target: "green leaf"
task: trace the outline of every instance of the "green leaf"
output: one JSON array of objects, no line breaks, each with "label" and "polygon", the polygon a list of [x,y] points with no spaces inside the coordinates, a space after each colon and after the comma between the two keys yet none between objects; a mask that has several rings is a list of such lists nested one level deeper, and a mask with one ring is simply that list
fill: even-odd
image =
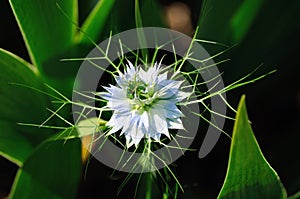
[{"label": "green leaf", "polygon": [[[135,0],[131,1],[117,0],[112,10],[112,13],[110,17],[110,24],[114,25],[106,28],[113,31],[114,34],[130,29],[137,28],[136,18],[139,18],[138,27],[141,27],[141,25],[144,27],[159,27],[165,25],[163,19],[162,9],[159,4],[157,0],[139,0],[138,2]],[[135,12],[139,12],[139,16],[136,16]],[[137,8],[136,3],[139,3]]]},{"label": "green leaf", "polygon": [[81,43],[90,43],[90,39],[94,40],[92,41],[97,41],[98,38],[103,29],[106,22],[115,2],[115,0],[100,0],[96,5],[82,25],[82,31],[84,32],[78,32],[78,36],[77,41]]},{"label": "green leaf", "polygon": [[232,199],[237,198],[237,199],[244,198],[251,199],[262,198],[267,199],[282,198],[286,198],[286,192],[277,174],[269,164],[264,157],[255,138],[248,119],[245,102],[245,96],[242,96],[239,105],[231,143],[229,162],[225,181],[218,197],[224,199],[228,198]]},{"label": "green leaf", "polygon": [[243,39],[247,33],[251,26],[258,13],[263,4],[263,0],[235,0],[231,1],[213,0],[204,0],[199,18],[198,24],[199,28],[198,37],[201,38],[213,41],[216,41],[228,44],[235,44]]},{"label": "green leaf", "polygon": [[140,13],[141,17],[144,27],[165,27],[165,23],[163,17],[163,12],[162,8],[158,2],[157,0],[142,0],[140,4]]},{"label": "green leaf", "polygon": [[33,146],[49,135],[47,132],[37,128],[25,127],[17,125],[18,122],[27,123],[41,123],[42,119],[46,117],[46,113],[47,101],[46,96],[19,85],[15,84],[19,84],[37,89],[43,90],[43,85],[40,80],[36,70],[34,67],[15,55],[0,48],[0,114],[0,121],[1,125],[0,138],[0,154],[15,163],[21,165],[31,152]]},{"label": "green leaf", "polygon": [[140,9],[139,0],[135,0],[135,19],[136,27],[139,28],[143,27],[143,21],[142,23],[141,13]]},{"label": "green leaf", "polygon": [[90,52],[91,48],[90,46],[81,44],[77,44],[69,48],[65,51],[60,53],[43,63],[43,73],[45,76],[45,81],[54,88],[67,97],[71,99],[72,95],[73,85],[78,71],[81,63],[81,61],[61,61],[64,59],[83,58]]},{"label": "green leaf", "polygon": [[111,30],[113,30],[113,34],[116,34],[126,30],[136,28],[135,21],[135,1],[128,1],[120,0],[116,0],[116,2],[112,10],[112,13],[110,17],[110,25],[107,26],[106,29]]},{"label": "green leaf", "polygon": [[41,144],[27,160],[24,164],[22,168],[20,168],[15,179],[12,190],[10,194],[10,198],[15,199],[21,198],[25,199],[44,198],[42,199],[71,198],[75,198],[79,181],[81,174],[81,143],[79,138],[66,141],[62,140],[52,141],[47,141]]},{"label": "green leaf", "polygon": [[[135,0],[135,20],[136,28],[148,27],[150,26],[154,27],[163,26],[161,11],[159,6],[156,0],[147,0],[141,1],[139,0]],[[143,31],[144,30],[138,30],[137,34],[138,36],[139,43],[144,45],[147,46],[145,35]],[[148,54],[147,49],[142,49],[142,55],[145,60],[146,60],[146,55]]]},{"label": "green leaf", "polygon": [[[19,26],[29,53],[32,63],[40,69],[45,61],[68,48],[73,42],[76,27],[71,23],[73,22],[77,23],[77,0],[49,0],[45,1],[37,0],[29,0],[25,1],[15,0],[10,0],[10,3]],[[59,7],[63,8],[61,11]]]},{"label": "green leaf", "polygon": [[1,103],[0,110],[1,115],[0,118],[1,119],[18,122],[27,122],[40,121],[41,116],[45,115],[45,110],[47,101],[45,96],[31,90],[14,84],[21,84],[25,86],[32,87],[43,90],[43,85],[41,81],[39,76],[33,66],[25,62],[25,61],[11,53],[0,48],[0,103]]},{"label": "green leaf", "polygon": [[300,191],[296,193],[289,197],[287,198],[290,199],[300,199]]},{"label": "green leaf", "polygon": [[33,150],[33,145],[25,136],[20,133],[17,132],[15,128],[16,124],[11,122],[3,121],[0,120],[1,131],[0,136],[0,155],[4,157],[14,163],[18,165],[19,167],[22,166],[23,162],[27,159],[29,155]]},{"label": "green leaf", "polygon": [[242,40],[247,33],[251,26],[254,20],[258,13],[258,12],[262,5],[263,1],[261,0],[245,0],[247,1],[243,1],[243,2],[238,9],[234,14],[231,19],[230,24],[233,35],[233,42],[238,42]]},{"label": "green leaf", "polygon": [[[139,0],[135,0],[135,18],[136,28],[142,28],[143,26],[143,22],[141,16],[141,12],[139,2]],[[137,32],[138,40],[141,46],[147,46],[147,44],[144,32],[142,29],[137,29]],[[141,50],[143,59],[146,60],[147,56],[145,56],[149,53],[147,53],[147,49],[143,49]]]}]

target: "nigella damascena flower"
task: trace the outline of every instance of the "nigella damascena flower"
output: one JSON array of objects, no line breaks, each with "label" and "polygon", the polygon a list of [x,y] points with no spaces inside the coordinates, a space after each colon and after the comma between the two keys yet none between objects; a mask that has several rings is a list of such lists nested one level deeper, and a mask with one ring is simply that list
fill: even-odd
[{"label": "nigella damascena flower", "polygon": [[137,147],[142,138],[152,138],[157,141],[159,141],[162,134],[163,134],[170,138],[169,129],[184,129],[181,119],[183,115],[176,105],[179,102],[187,98],[191,94],[180,90],[183,81],[177,81],[167,78],[167,72],[161,73],[161,69],[160,64],[155,63],[155,65],[149,67],[146,71],[140,66],[134,67],[132,63],[128,61],[127,67],[124,73],[119,72],[119,76],[114,76],[117,83],[115,86],[105,87],[103,88],[108,92],[101,92],[100,96],[108,101],[106,107],[114,112],[107,124],[111,129],[107,135],[115,133],[121,129],[121,135],[125,134],[126,144],[128,148],[134,144]]}]

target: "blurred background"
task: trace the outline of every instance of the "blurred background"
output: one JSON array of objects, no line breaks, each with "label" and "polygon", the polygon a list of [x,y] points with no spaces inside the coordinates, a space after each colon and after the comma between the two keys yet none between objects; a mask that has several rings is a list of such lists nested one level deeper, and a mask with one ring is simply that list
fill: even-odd
[{"label": "blurred background", "polygon": [[[227,1],[213,0],[205,2],[188,0],[177,1],[171,0],[159,0],[160,13],[163,18],[162,25],[192,36],[196,28],[199,24],[198,38],[219,42],[233,47],[214,61],[223,60],[229,58],[228,62],[222,64],[218,67],[223,73],[224,81],[227,85],[250,73],[261,64],[264,64],[251,76],[254,78],[276,69],[276,72],[257,82],[234,90],[227,93],[228,100],[235,109],[242,94],[246,94],[246,99],[249,117],[252,123],[253,130],[263,153],[268,161],[277,172],[286,188],[289,195],[300,190],[300,149],[299,145],[300,137],[300,65],[298,59],[300,48],[300,1],[258,0],[247,1],[233,0]],[[216,146],[210,154],[203,159],[198,159],[196,152],[190,152],[176,162],[176,173],[185,190],[185,194],[180,194],[180,198],[216,198],[225,177],[229,152],[230,140],[222,135]],[[117,189],[126,174],[119,174],[113,179],[108,176],[111,170],[100,163],[92,159],[85,178],[83,178],[78,191],[78,198],[93,198],[102,194],[106,198],[129,198],[134,189],[135,179],[131,180],[118,197],[112,191]],[[0,47],[10,51],[29,61],[25,45],[8,1],[0,1]],[[118,32],[135,27],[134,19],[129,16],[124,18],[124,14],[134,12],[134,5],[126,2],[119,5],[107,24],[108,33],[114,20],[123,20],[118,29],[113,31]],[[0,162],[0,198],[8,194],[18,167],[1,157]],[[86,1],[80,0],[80,21],[82,22],[97,1]],[[211,55],[225,49],[221,45],[203,45]],[[200,132],[192,145],[198,149],[205,135]],[[231,133],[233,122],[227,121],[225,131]],[[158,26],[150,18],[149,22],[145,22],[145,26]],[[228,115],[234,117],[234,113],[228,111]],[[104,37],[99,35],[99,41]],[[147,14],[151,15],[151,9]]]}]

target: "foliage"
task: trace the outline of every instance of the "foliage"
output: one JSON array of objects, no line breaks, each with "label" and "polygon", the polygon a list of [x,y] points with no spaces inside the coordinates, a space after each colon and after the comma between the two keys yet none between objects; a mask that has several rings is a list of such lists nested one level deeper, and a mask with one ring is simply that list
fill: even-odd
[{"label": "foliage", "polygon": [[[120,0],[101,0],[96,4],[82,24],[79,24],[79,9],[77,0],[49,0],[45,1],[33,0],[22,1],[18,0],[9,0],[12,9],[24,39],[32,63],[29,63],[6,50],[0,49],[0,111],[1,115],[0,122],[2,129],[0,135],[0,154],[15,164],[19,167],[10,196],[12,198],[62,198],[75,198],[82,172],[81,147],[80,137],[74,129],[55,129],[55,126],[62,121],[53,120],[49,129],[42,129],[30,126],[21,126],[16,123],[43,123],[44,118],[55,116],[52,110],[58,108],[50,102],[53,98],[55,91],[45,84],[49,84],[58,89],[68,97],[70,97],[73,83],[79,64],[72,64],[58,61],[63,58],[82,57],[93,47],[92,41],[97,43],[108,36],[110,31],[117,33],[134,27],[151,26],[165,26],[161,14],[162,9],[157,1],[151,0],[125,2]],[[242,97],[237,113],[232,139],[227,175],[218,198],[286,198],[286,192],[277,174],[264,157],[253,134],[247,115],[244,96]],[[266,7],[267,3],[258,0],[252,1],[235,0],[230,2],[215,0],[204,0],[202,6],[198,23],[199,27],[198,38],[203,38],[232,45],[250,39],[249,32],[256,18],[261,14],[261,10]],[[290,35],[292,28],[286,35],[276,32],[273,37],[278,40]],[[273,45],[265,46],[259,49],[257,54],[273,49]],[[291,198],[299,198],[299,193],[289,197]],[[61,115],[68,115],[71,110],[67,110]],[[286,20],[290,19],[290,15],[283,15]],[[293,14],[298,11],[294,5]],[[269,36],[265,36],[260,39],[264,41]],[[275,31],[275,26],[268,29]],[[164,197],[169,197],[164,193]]]}]

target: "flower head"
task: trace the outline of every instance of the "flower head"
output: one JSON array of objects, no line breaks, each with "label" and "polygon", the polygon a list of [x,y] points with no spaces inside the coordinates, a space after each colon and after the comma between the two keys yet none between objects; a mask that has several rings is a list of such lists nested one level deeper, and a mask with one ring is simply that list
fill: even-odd
[{"label": "flower head", "polygon": [[140,66],[134,67],[132,63],[128,61],[127,67],[124,73],[119,72],[119,76],[114,77],[117,83],[116,86],[104,87],[107,92],[100,93],[100,96],[108,101],[106,107],[114,112],[107,124],[111,129],[108,133],[109,135],[121,130],[121,135],[125,134],[127,148],[133,145],[137,146],[142,138],[152,138],[157,141],[160,140],[161,135],[163,134],[170,138],[169,129],[184,129],[181,119],[182,113],[175,104],[187,98],[190,94],[180,90],[183,81],[177,81],[168,79],[167,72],[162,73],[160,65],[156,63],[145,70]]}]

